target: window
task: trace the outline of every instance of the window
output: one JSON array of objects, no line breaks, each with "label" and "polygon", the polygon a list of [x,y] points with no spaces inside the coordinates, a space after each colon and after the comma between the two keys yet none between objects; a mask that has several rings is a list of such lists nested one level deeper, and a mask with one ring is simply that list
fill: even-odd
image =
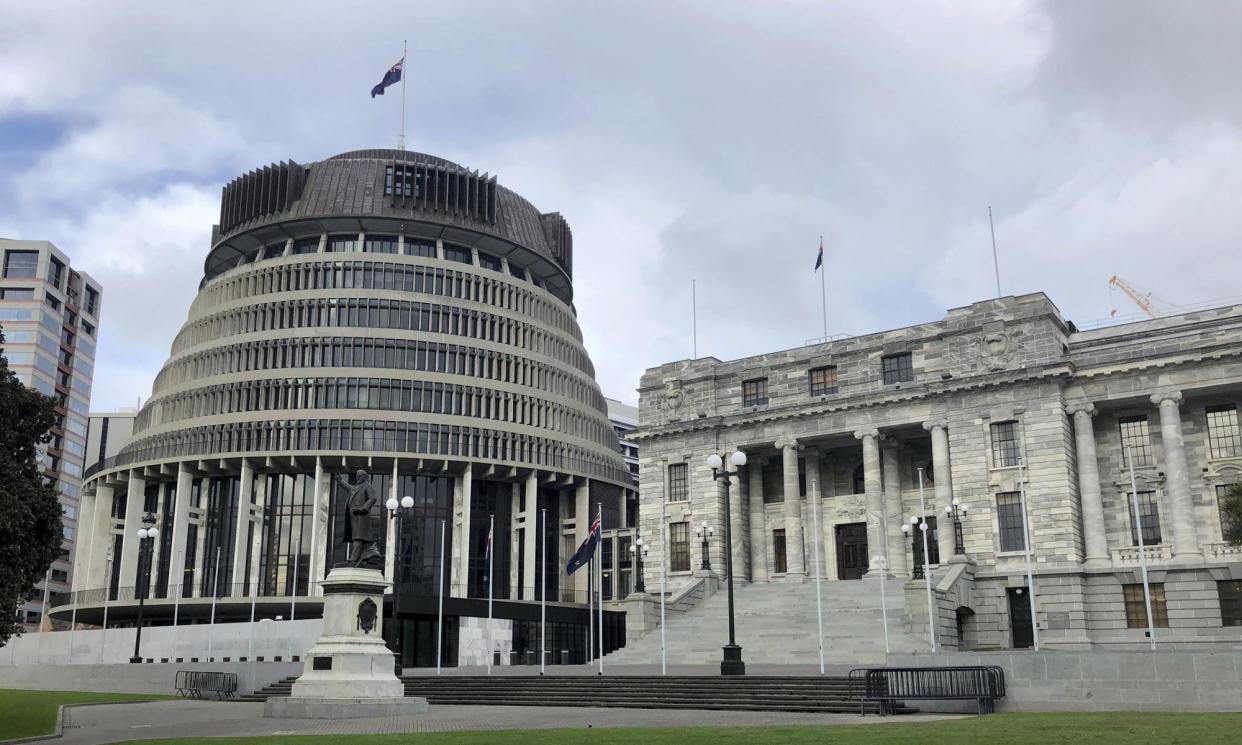
[{"label": "window", "polygon": [[3,278],[32,278],[36,276],[39,254],[35,251],[8,251],[5,256],[3,271]]},{"label": "window", "polygon": [[327,252],[345,253],[358,251],[358,243],[356,234],[346,236],[329,236],[326,248]]},{"label": "window", "polygon": [[510,262],[508,266],[509,275],[522,279],[527,279],[526,270]]},{"label": "window", "polygon": [[93,324],[83,321],[81,325],[82,331],[89,336],[94,336],[95,332],[95,328]]},{"label": "window", "polygon": [[432,258],[436,258],[437,254],[435,242],[431,242],[406,239],[404,246],[404,255]]},{"label": "window", "polygon": [[685,522],[669,523],[670,561],[670,571],[689,571],[691,565],[689,535],[689,523]]},{"label": "window", "polygon": [[85,287],[85,296],[86,300],[85,307],[85,312],[91,315],[97,315],[97,309],[99,297],[98,291],[89,285]]},{"label": "window", "polygon": [[747,407],[753,406],[766,405],[768,401],[767,378],[760,378],[743,382],[743,405]]},{"label": "window", "polygon": [[996,494],[1000,547],[1001,552],[1020,552],[1026,550],[1026,543],[1024,537],[1021,497],[1020,492],[1004,492]]},{"label": "window", "polygon": [[291,249],[291,255],[318,253],[320,240],[318,236],[315,237],[305,238],[295,240]]},{"label": "window", "polygon": [[1128,448],[1133,466],[1147,466],[1153,464],[1147,419],[1145,415],[1119,418],[1120,435],[1123,449],[1123,454]]},{"label": "window", "polygon": [[498,272],[502,270],[501,261],[495,257],[480,251],[478,254],[479,263],[480,267]]},{"label": "window", "polygon": [[1232,404],[1207,407],[1206,412],[1207,424],[1211,458],[1227,458],[1242,455],[1242,439],[1239,435],[1239,427],[1236,406]]},{"label": "window", "polygon": [[992,423],[990,428],[992,445],[993,467],[996,468],[1017,466],[1020,461],[1017,436],[1017,422],[1013,421]]},{"label": "window", "polygon": [[669,489],[669,494],[668,501],[685,501],[689,499],[688,483],[688,465],[683,463],[669,465],[668,469]]},{"label": "window", "polygon": [[906,353],[882,356],[882,376],[884,385],[913,381],[912,353]]},{"label": "window", "polygon": [[1227,515],[1223,508],[1226,496],[1230,488],[1234,486],[1238,486],[1238,484],[1222,484],[1216,486],[1216,493],[1218,501],[1218,512],[1220,521],[1222,536],[1228,535],[1230,526]]},{"label": "window", "polygon": [[418,182],[421,181],[417,166],[402,164],[386,166],[384,194],[388,196],[394,196],[404,198],[410,198],[419,196]]},{"label": "window", "polygon": [[762,467],[762,477],[763,503],[783,503],[784,496],[783,466],[778,458],[765,463]]},{"label": "window", "polygon": [[777,529],[773,531],[773,556],[774,560],[773,573],[787,573],[786,546],[786,533],[785,529]]},{"label": "window", "polygon": [[398,253],[398,240],[396,236],[386,235],[367,235],[365,241],[363,249],[365,253],[373,253],[394,254]]},{"label": "window", "polygon": [[1228,580],[1217,582],[1223,626],[1242,626],[1242,580]]},{"label": "window", "polygon": [[55,296],[49,292],[44,292],[44,303],[54,310],[60,310],[61,306],[61,301]]},{"label": "window", "polygon": [[809,370],[809,392],[812,397],[837,393],[837,372],[835,366],[826,366]]},{"label": "window", "polygon": [[852,474],[852,488],[854,494],[861,494],[865,493],[865,470],[863,465],[859,464],[855,468]]},{"label": "window", "polygon": [[57,288],[60,289],[63,281],[65,265],[54,257],[50,259],[49,276],[48,281]]},{"label": "window", "polygon": [[274,259],[282,257],[286,248],[286,244],[284,241],[268,245],[261,250],[259,254],[259,259],[262,260]]},{"label": "window", "polygon": [[34,298],[34,292],[33,288],[0,288],[0,300],[29,300]]},{"label": "window", "polygon": [[[1146,603],[1142,584],[1124,584],[1123,588],[1127,628],[1147,629]],[[1169,628],[1166,599],[1163,583],[1148,584],[1151,598],[1152,625],[1157,628]]]},{"label": "window", "polygon": [[468,264],[473,263],[472,258],[471,251],[466,248],[446,244],[444,247],[444,258],[449,261],[453,261]]},{"label": "window", "polygon": [[[1158,505],[1155,496],[1155,491],[1137,492],[1138,507],[1143,529],[1143,545],[1149,546],[1161,544],[1161,536]],[[1138,546],[1137,524],[1134,513],[1134,501],[1128,493],[1124,495],[1127,500],[1127,509],[1130,516],[1132,545]]]}]

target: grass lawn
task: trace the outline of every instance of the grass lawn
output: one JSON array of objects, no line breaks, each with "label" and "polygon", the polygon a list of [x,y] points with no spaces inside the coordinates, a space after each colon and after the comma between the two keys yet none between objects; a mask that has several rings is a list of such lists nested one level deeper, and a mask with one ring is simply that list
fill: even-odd
[{"label": "grass lawn", "polygon": [[50,734],[54,731],[58,707],[65,704],[154,700],[168,697],[164,696],[139,694],[17,690],[11,689],[0,689],[0,740]]},{"label": "grass lawn", "polygon": [[170,744],[223,745],[261,741],[265,745],[395,745],[409,742],[418,745],[759,745],[763,744],[798,745],[846,744],[851,745],[910,745],[930,743],[949,745],[1231,745],[1242,742],[1242,714],[1190,713],[1093,713],[1085,714],[1000,714],[953,721],[812,727],[641,729],[574,729],[389,735],[278,736],[261,738],[223,738],[144,741],[144,745]]}]

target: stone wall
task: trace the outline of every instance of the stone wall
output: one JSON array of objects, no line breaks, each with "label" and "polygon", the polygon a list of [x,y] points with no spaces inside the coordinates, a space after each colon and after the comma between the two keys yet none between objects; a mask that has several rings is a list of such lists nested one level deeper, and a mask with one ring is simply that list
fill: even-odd
[{"label": "stone wall", "polygon": [[280,680],[302,674],[303,663],[270,662],[215,662],[151,664],[76,664],[72,665],[54,664],[0,667],[0,689],[79,691],[175,695],[176,672],[182,670],[222,672],[232,672],[238,675],[238,693],[242,695],[254,692]]},{"label": "stone wall", "polygon": [[502,665],[509,665],[509,653],[512,648],[513,632],[513,621],[509,619],[490,619],[479,617],[460,616],[459,621],[458,666],[488,666],[488,650],[501,650]]}]

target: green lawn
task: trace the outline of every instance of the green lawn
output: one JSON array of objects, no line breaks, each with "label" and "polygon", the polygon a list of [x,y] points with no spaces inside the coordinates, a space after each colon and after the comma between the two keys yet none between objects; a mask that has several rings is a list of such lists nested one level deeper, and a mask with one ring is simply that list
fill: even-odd
[{"label": "green lawn", "polygon": [[169,697],[153,695],[54,691],[34,691],[7,689],[0,689],[0,740],[50,734],[54,731],[58,707],[65,704],[153,700]]},{"label": "green lawn", "polygon": [[394,745],[405,742],[420,745],[750,745],[820,745],[829,744],[870,745],[1071,745],[1231,745],[1242,741],[1242,714],[1146,713],[1085,714],[1001,714],[950,721],[918,723],[888,723],[880,725],[813,727],[642,729],[574,729],[366,736],[355,735],[251,738],[223,738],[144,741],[144,745],[223,745],[261,741],[265,745]]}]

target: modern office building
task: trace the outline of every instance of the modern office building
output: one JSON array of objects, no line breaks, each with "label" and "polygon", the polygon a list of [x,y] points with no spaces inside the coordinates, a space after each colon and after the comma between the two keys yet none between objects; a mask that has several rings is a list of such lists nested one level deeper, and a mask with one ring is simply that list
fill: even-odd
[{"label": "modern office building", "polygon": [[[368,477],[379,500],[371,514],[394,590],[384,609],[398,621],[385,624],[407,665],[435,665],[437,604],[444,597],[443,663],[483,663],[491,646],[528,661],[539,640],[540,600],[547,597],[548,647],[582,660],[587,640],[586,571],[567,577],[564,562],[587,534],[596,505],[603,504],[605,528],[620,524],[631,481],[574,315],[572,232],[560,213],[544,213],[493,178],[437,157],[398,150],[361,150],[305,165],[287,161],[254,170],[225,186],[200,289],[125,446],[90,469],[85,509],[100,547],[74,584],[78,592],[55,612],[101,622],[107,606],[109,625],[134,622],[134,592],[149,594],[145,612],[157,622],[201,622],[214,606],[217,620],[248,620],[253,596],[259,618],[287,613],[293,599],[299,618],[319,613],[320,582],[332,566],[346,560],[344,485]],[[138,531],[148,513],[158,526],[148,573],[140,565]],[[624,643],[624,615],[610,612],[603,629],[610,647]],[[389,515],[383,503],[407,497],[414,503]],[[495,622],[487,625],[488,578],[495,596]]]},{"label": "modern office building", "polygon": [[72,269],[69,258],[50,242],[0,239],[0,323],[5,335],[4,351],[10,366],[24,384],[56,399],[56,424],[40,455],[45,475],[57,483],[64,511],[64,540],[60,556],[52,566],[46,582],[40,582],[37,589],[42,592],[18,611],[28,629],[36,627],[44,617],[43,594],[56,601],[70,589],[73,558],[79,530],[79,502],[86,451],[87,423],[102,295],[100,284],[85,273]]},{"label": "modern office building", "polygon": [[[649,584],[663,560],[672,590],[695,581],[700,549],[691,527],[702,520],[721,525],[724,492],[704,462],[709,453],[741,450],[748,456],[730,491],[735,579],[756,584],[785,582],[802,599],[799,583],[815,573],[814,548],[822,550],[819,571],[832,582],[853,582],[889,571],[901,577],[925,577],[920,528],[903,534],[912,517],[928,523],[938,639],[947,648],[976,649],[1031,646],[1035,633],[1047,648],[1138,647],[1147,645],[1147,617],[1139,558],[1145,550],[1155,633],[1163,647],[1235,646],[1242,642],[1242,548],[1223,543],[1219,500],[1229,485],[1242,481],[1242,442],[1237,411],[1242,398],[1242,305],[1088,330],[1077,329],[1042,293],[977,302],[931,323],[726,362],[708,358],[671,363],[647,370],[640,387],[640,497],[643,534],[668,533],[667,551],[658,542],[646,569]],[[905,587],[905,631],[926,637],[928,625],[924,578]],[[718,529],[708,548],[712,567],[723,567],[724,533]],[[1023,508],[1033,560],[1035,615],[1032,619]],[[777,599],[780,589],[755,587],[738,596]],[[825,605],[855,592],[825,588]],[[762,660],[751,635],[747,655]],[[1125,452],[1135,465],[1133,485]]]}]

